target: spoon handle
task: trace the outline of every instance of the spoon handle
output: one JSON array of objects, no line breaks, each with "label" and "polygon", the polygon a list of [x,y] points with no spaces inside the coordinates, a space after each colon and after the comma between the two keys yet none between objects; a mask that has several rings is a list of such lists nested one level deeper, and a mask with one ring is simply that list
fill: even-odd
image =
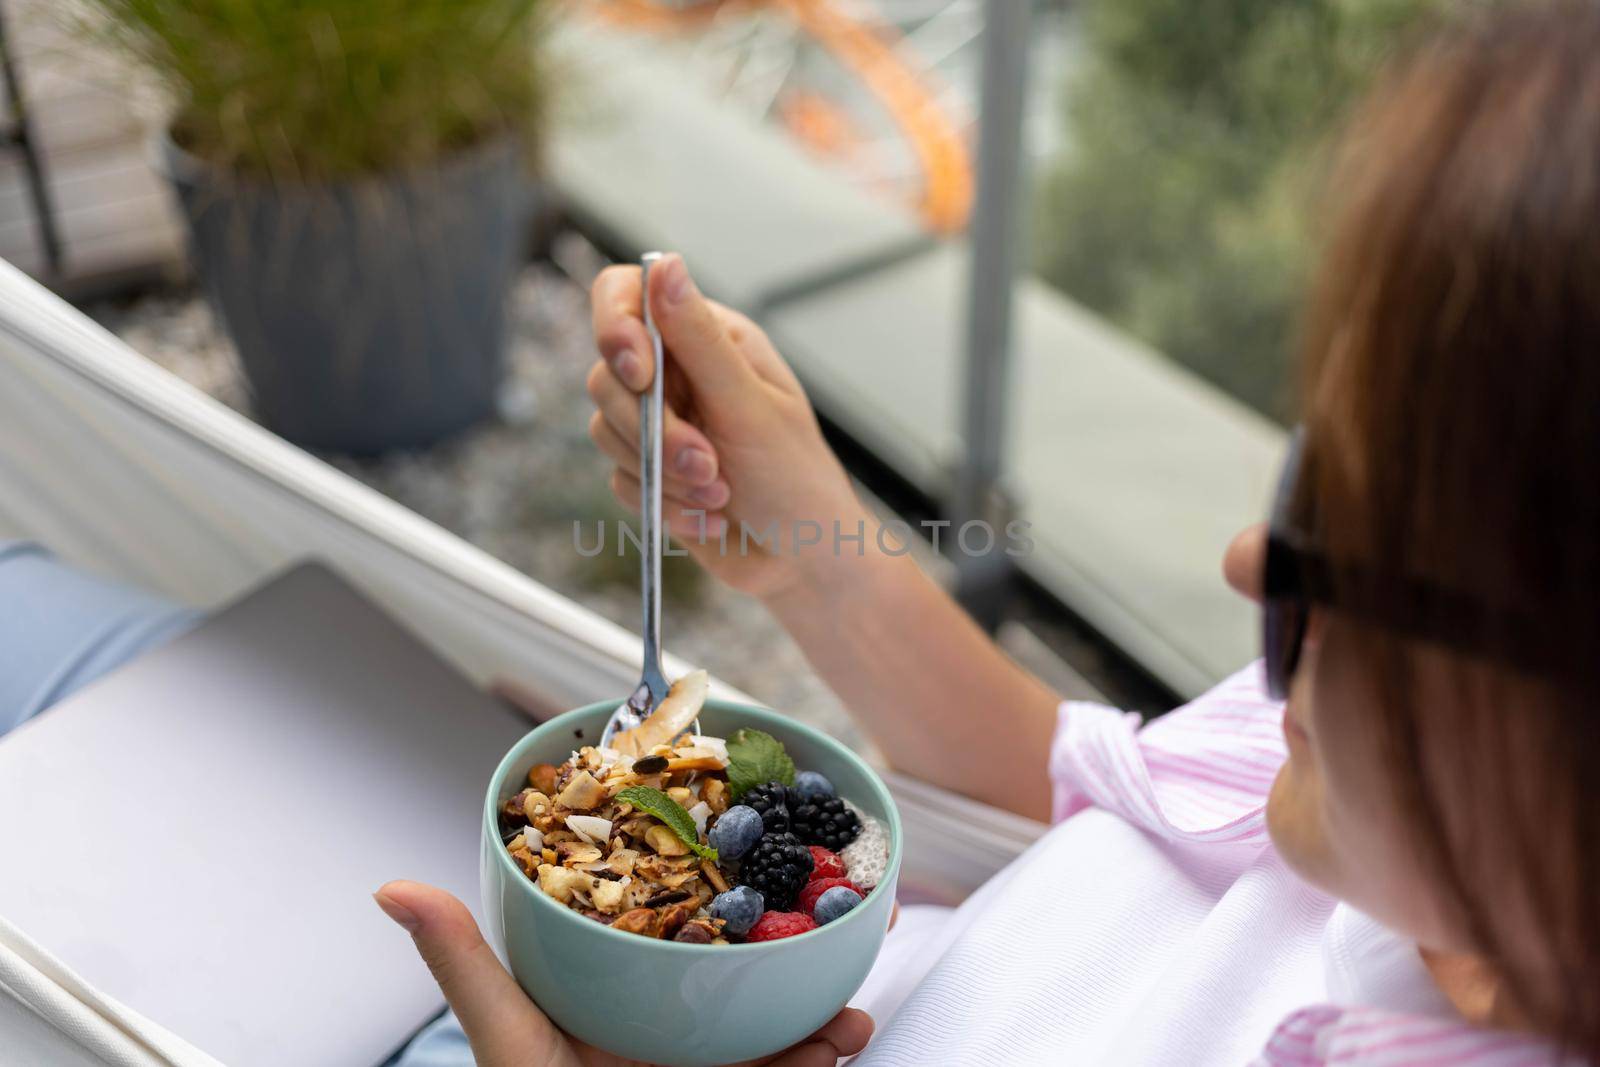
[{"label": "spoon handle", "polygon": [[651,388],[640,399],[640,425],[641,515],[643,523],[642,551],[643,635],[644,683],[652,689],[653,704],[665,695],[664,676],[660,666],[661,646],[660,632],[661,608],[662,509],[663,505],[661,476],[664,391],[664,352],[662,339],[651,310],[649,288],[651,268],[663,258],[658,251],[643,255],[641,262],[641,287],[644,322],[652,346],[653,374]]}]

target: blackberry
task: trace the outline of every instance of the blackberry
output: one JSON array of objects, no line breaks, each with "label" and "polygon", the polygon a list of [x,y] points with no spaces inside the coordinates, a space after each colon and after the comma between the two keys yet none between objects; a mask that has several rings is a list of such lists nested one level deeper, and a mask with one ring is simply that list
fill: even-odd
[{"label": "blackberry", "polygon": [[794,801],[787,787],[778,781],[771,781],[766,784],[750,788],[739,798],[739,803],[753,809],[760,815],[765,832],[769,834],[790,831],[790,817],[789,806]]},{"label": "blackberry", "polygon": [[861,828],[860,818],[846,806],[841,798],[834,796],[799,801],[792,804],[790,814],[793,833],[807,845],[818,845],[836,853],[841,851],[859,835]]},{"label": "blackberry", "polygon": [[806,847],[789,832],[765,835],[742,863],[738,875],[739,884],[751,887],[761,894],[765,907],[770,911],[786,911],[792,907],[799,892],[808,880],[813,868],[812,858]]}]

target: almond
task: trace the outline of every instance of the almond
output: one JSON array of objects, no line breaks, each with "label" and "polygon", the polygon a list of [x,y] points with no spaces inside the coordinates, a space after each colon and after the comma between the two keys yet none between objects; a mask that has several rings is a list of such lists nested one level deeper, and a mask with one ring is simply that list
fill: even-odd
[{"label": "almond", "polygon": [[598,806],[606,798],[606,790],[586,769],[577,773],[560,792],[556,797],[557,803],[577,812],[587,812]]},{"label": "almond", "polygon": [[636,908],[620,914],[612,925],[614,929],[651,937],[660,937],[659,918],[654,910],[647,908]]},{"label": "almond", "polygon": [[528,773],[528,781],[531,788],[548,795],[556,792],[558,770],[556,766],[546,763],[534,765]]},{"label": "almond", "polygon": [[687,855],[690,851],[687,845],[667,826],[658,824],[650,828],[645,835],[645,841],[659,855],[668,857]]}]

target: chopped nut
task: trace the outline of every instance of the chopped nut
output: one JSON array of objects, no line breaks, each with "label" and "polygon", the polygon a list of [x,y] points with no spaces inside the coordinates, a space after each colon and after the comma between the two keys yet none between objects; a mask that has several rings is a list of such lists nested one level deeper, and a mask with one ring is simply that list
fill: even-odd
[{"label": "chopped nut", "polygon": [[[613,772],[608,774],[604,780],[604,784],[608,798],[613,798],[624,789],[641,784],[642,780],[639,776],[629,773],[621,773]],[[623,804],[622,807],[632,810],[631,805]]]},{"label": "chopped nut", "polygon": [[627,932],[653,937],[660,937],[660,921],[655,911],[647,908],[635,908],[620,915],[612,924],[613,928]]},{"label": "chopped nut", "polygon": [[702,861],[700,865],[701,873],[715,890],[720,893],[729,891],[729,885],[719,869],[709,861]]},{"label": "chopped nut", "polygon": [[686,844],[668,827],[658,824],[650,828],[645,835],[646,843],[660,855],[665,856],[679,856],[688,854],[690,850]]},{"label": "chopped nut", "polygon": [[673,940],[689,943],[700,944],[711,944],[715,936],[714,930],[705,921],[695,920],[687,923],[674,935]]},{"label": "chopped nut", "polygon": [[539,865],[538,859],[528,848],[519,848],[511,851],[511,856],[517,863],[525,875],[533,876]]},{"label": "chopped nut", "polygon": [[549,796],[536,790],[525,790],[520,796],[522,797],[521,808],[524,815],[530,822],[545,814],[550,812],[552,802]]},{"label": "chopped nut", "polygon": [[637,851],[625,848],[618,848],[613,851],[609,857],[607,863],[608,869],[620,876],[628,876],[632,874],[639,855]]},{"label": "chopped nut", "polygon": [[586,769],[574,776],[556,797],[556,802],[574,811],[590,811],[601,803],[605,798],[605,789]]},{"label": "chopped nut", "polygon": [[711,809],[714,814],[722,814],[729,806],[730,798],[727,786],[723,780],[716,778],[710,778],[705,780],[700,797]]},{"label": "chopped nut", "polygon": [[626,887],[615,881],[598,880],[590,890],[590,895],[596,909],[608,913],[615,913],[619,911],[624,900]]},{"label": "chopped nut", "polygon": [[645,901],[652,894],[653,890],[649,884],[641,880],[635,879],[629,883],[625,890],[624,899],[624,910],[643,907]]},{"label": "chopped nut", "polygon": [[546,847],[541,850],[541,857],[544,863],[554,865],[558,863],[559,857],[552,847]]},{"label": "chopped nut", "polygon": [[666,791],[669,797],[685,808],[690,807],[693,802],[693,796],[689,789],[682,787],[672,787]]},{"label": "chopped nut", "polygon": [[565,866],[573,866],[592,862],[600,859],[602,855],[601,849],[597,845],[575,842],[561,842],[555,846],[555,852]]},{"label": "chopped nut", "polygon": [[524,797],[531,791],[524,790],[507,799],[500,809],[499,814],[503,824],[513,827],[518,827],[529,818],[524,811]]},{"label": "chopped nut", "polygon": [[690,758],[675,758],[668,761],[668,773],[676,773],[696,771],[712,771],[723,770],[724,764],[719,759],[709,756],[699,756]]},{"label": "chopped nut", "polygon": [[568,868],[544,864],[537,869],[540,887],[543,892],[564,904],[568,903],[572,900],[575,891],[588,889],[592,878]]},{"label": "chopped nut", "polygon": [[687,901],[669,905],[660,909],[660,923],[658,936],[665,938],[671,937],[691,918],[698,909],[698,901]]},{"label": "chopped nut", "polygon": [[627,836],[638,839],[643,839],[648,831],[653,827],[659,825],[650,815],[637,815],[624,822],[620,828],[616,827],[614,819],[614,831],[618,829]]},{"label": "chopped nut", "polygon": [[550,764],[544,763],[533,766],[528,773],[528,781],[531,788],[548,795],[556,792],[558,768]]},{"label": "chopped nut", "polygon": [[667,884],[670,880],[680,884],[684,873],[697,873],[699,860],[692,856],[678,857],[656,855],[642,855],[635,865],[638,876],[660,884]]}]

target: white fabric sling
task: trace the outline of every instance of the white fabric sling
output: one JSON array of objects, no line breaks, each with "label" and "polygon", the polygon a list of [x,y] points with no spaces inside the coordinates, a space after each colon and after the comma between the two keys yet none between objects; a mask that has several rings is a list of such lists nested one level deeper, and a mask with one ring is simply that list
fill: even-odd
[{"label": "white fabric sling", "polygon": [[79,1064],[109,1064],[115,1067],[217,1067],[217,1061],[129,1008],[97,992],[14,926],[0,917],[0,1034],[0,1065],[48,1065],[70,1067]]},{"label": "white fabric sling", "polygon": [[[181,603],[208,607],[234,597],[272,572],[311,555],[327,562],[479,683],[508,678],[556,710],[626,693],[639,673],[637,638],[246,420],[156,366],[14,268],[0,261],[0,537],[37,540],[77,566],[153,590]],[[0,1062],[49,1063],[184,1063],[193,1050],[87,988],[0,919]],[[956,902],[1017,855],[1043,830],[1038,824],[890,774],[908,835],[901,881],[924,899]],[[982,852],[950,857],[943,843],[963,838],[972,824],[988,828]],[[670,675],[687,669],[669,656]],[[719,695],[741,696],[719,682]],[[103,936],[116,938],[110,919]]]}]

